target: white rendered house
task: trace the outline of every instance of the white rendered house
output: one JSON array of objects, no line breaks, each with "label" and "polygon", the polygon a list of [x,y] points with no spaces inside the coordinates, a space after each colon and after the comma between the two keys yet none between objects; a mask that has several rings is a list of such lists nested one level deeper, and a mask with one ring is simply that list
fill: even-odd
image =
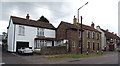
[{"label": "white rendered house", "polygon": [[30,47],[34,50],[35,49],[39,49],[44,46],[54,46],[55,44],[55,37],[56,39],[55,35],[56,29],[53,25],[49,23],[43,22],[32,20],[29,19],[29,14],[27,14],[26,19],[18,17],[12,16],[10,18],[9,25],[7,29],[8,29],[8,42],[7,40],[8,47],[8,51],[12,52],[16,52],[19,48],[24,47]]},{"label": "white rendered house", "polygon": [[105,49],[107,45],[106,44],[106,38],[105,33],[101,30],[100,26],[97,26],[96,29],[101,32],[101,46],[102,50],[106,50]]}]

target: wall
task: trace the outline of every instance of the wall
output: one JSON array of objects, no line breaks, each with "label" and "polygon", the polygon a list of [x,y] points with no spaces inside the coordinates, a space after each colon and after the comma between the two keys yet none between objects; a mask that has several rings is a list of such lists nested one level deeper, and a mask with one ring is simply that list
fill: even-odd
[{"label": "wall", "polygon": [[8,51],[13,52],[13,48],[14,38],[14,29],[15,25],[13,25],[13,23],[11,19],[10,19],[8,32],[8,40],[7,38],[8,42],[7,40],[8,47]]},{"label": "wall", "polygon": [[15,47],[14,51],[16,51],[16,43],[18,41],[25,42],[29,42],[29,47],[33,47],[32,49],[34,49],[34,42],[34,38],[36,38],[37,32],[37,28],[36,27],[24,26],[25,28],[25,35],[23,36],[19,35],[19,25],[16,25],[16,28],[15,37],[16,35],[15,40],[16,42],[15,43]]},{"label": "wall", "polygon": [[[32,47],[33,51],[34,49],[34,38],[36,38],[37,34],[37,27],[25,26],[24,25],[25,29],[25,35],[23,36],[19,35],[19,31],[18,28],[19,30],[19,25],[16,25],[16,30],[15,37],[16,35],[15,40],[16,42],[15,43],[15,47],[14,51],[16,51],[16,43],[18,41],[25,42],[29,42],[29,47]],[[45,29],[44,32],[45,37],[54,38],[55,38],[55,30],[47,29]],[[47,41],[47,46],[51,46],[52,44],[52,42],[51,41]]]},{"label": "wall", "polygon": [[101,48],[103,51],[106,45],[106,37],[104,32],[98,27],[96,27],[97,30],[101,32]]},{"label": "wall", "polygon": [[43,55],[48,55],[61,54],[66,54],[67,52],[67,51],[65,46],[48,46],[46,47],[42,47],[41,52],[39,52]]},{"label": "wall", "polygon": [[44,36],[46,37],[55,38],[55,30],[47,29],[45,29],[44,32]]}]

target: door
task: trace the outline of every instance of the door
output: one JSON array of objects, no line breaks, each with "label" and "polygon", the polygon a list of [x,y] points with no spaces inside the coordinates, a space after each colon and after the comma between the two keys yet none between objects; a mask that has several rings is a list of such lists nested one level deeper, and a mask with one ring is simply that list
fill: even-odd
[{"label": "door", "polygon": [[17,42],[16,45],[16,50],[17,52],[19,48],[20,49],[22,47],[29,47],[29,42]]}]

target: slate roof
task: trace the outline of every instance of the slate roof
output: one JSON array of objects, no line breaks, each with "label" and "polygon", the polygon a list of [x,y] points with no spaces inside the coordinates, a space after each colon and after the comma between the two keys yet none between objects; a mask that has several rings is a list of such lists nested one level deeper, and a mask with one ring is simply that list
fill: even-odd
[{"label": "slate roof", "polygon": [[[61,23],[62,23],[69,28],[73,29],[77,29],[78,27],[78,26],[75,25],[67,22],[62,21]],[[93,28],[90,26],[82,24],[82,25],[83,29],[93,31],[97,32],[102,33],[97,30],[98,29]],[[81,24],[79,24],[79,29],[80,29]]]},{"label": "slate roof", "polygon": [[117,35],[107,31],[103,29],[101,29],[105,34],[107,38],[109,38],[120,39],[120,37],[117,36]]},{"label": "slate roof", "polygon": [[[30,20],[27,19],[14,16],[11,16],[11,18],[13,22],[13,24],[17,24],[22,25],[31,26],[35,27],[46,28],[55,30],[56,28],[50,23],[43,22],[39,21],[32,20],[28,19]],[[9,28],[9,27],[8,26],[8,28]]]}]

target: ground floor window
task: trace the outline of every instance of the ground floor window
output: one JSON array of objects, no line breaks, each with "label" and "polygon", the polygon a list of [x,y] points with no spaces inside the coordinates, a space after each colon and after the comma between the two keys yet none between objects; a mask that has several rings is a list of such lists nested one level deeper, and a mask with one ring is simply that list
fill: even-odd
[{"label": "ground floor window", "polygon": [[75,47],[75,41],[72,42],[72,47]]},{"label": "ground floor window", "polygon": [[90,50],[90,42],[88,42],[87,45],[87,51]]},{"label": "ground floor window", "polygon": [[47,46],[46,40],[36,40],[35,43],[35,48],[40,48],[44,46]]},{"label": "ground floor window", "polygon": [[101,49],[100,48],[100,44],[98,42],[97,44],[97,50]]},{"label": "ground floor window", "polygon": [[95,50],[95,43],[93,42],[92,46],[92,50]]}]

